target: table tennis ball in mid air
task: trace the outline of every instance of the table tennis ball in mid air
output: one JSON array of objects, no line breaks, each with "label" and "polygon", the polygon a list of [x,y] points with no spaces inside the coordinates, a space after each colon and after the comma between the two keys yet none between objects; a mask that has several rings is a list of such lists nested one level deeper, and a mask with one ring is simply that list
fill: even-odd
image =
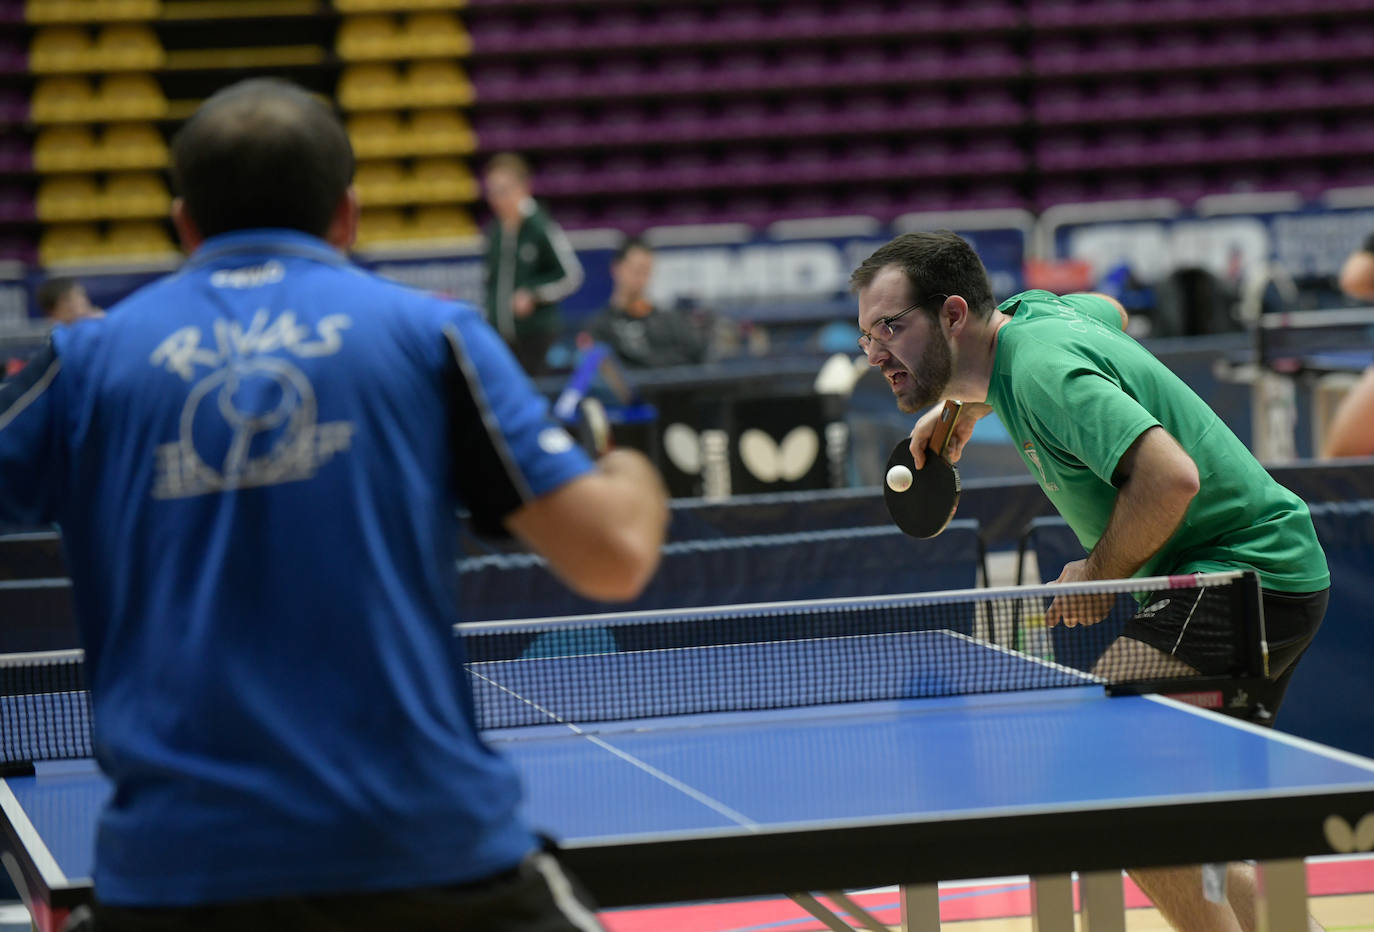
[{"label": "table tennis ball in mid air", "polygon": [[886,483],[893,491],[902,492],[906,490],[911,486],[913,479],[912,471],[906,466],[898,464],[890,468],[886,475]]}]

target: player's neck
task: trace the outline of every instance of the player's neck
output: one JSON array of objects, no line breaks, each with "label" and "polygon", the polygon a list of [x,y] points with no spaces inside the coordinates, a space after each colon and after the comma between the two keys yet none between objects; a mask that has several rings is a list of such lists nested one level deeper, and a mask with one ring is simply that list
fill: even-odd
[{"label": "player's neck", "polygon": [[1010,318],[995,310],[988,320],[974,323],[961,335],[956,348],[955,372],[945,396],[975,403],[985,403],[987,398],[1000,329]]}]

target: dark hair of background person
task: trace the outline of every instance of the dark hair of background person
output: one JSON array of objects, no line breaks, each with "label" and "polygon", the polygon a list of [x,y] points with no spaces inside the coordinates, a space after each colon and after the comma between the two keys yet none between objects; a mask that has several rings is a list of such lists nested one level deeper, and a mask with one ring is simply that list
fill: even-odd
[{"label": "dark hair of background person", "polygon": [[39,308],[45,316],[50,316],[58,304],[65,295],[80,285],[76,279],[67,277],[54,277],[43,282],[39,287],[36,294],[36,300]]},{"label": "dark hair of background person", "polygon": [[221,90],[206,100],[178,131],[172,144],[172,180],[198,232],[205,238],[236,230],[284,227],[323,237],[354,176],[354,156],[346,131],[329,106],[300,87],[277,79],[248,79]]},{"label": "dark hair of background person", "polygon": [[[985,268],[970,244],[952,231],[906,233],[883,245],[855,269],[850,279],[851,290],[856,292],[871,285],[879,272],[890,265],[900,267],[907,277],[912,301],[924,301],[932,295],[960,295],[976,315],[982,318],[988,317],[996,305]],[[922,307],[932,318],[939,308]]]},{"label": "dark hair of background person", "polygon": [[653,250],[642,238],[636,236],[632,236],[624,239],[614,254],[612,261],[616,263],[620,262],[632,251],[636,249],[643,250],[652,254]]}]

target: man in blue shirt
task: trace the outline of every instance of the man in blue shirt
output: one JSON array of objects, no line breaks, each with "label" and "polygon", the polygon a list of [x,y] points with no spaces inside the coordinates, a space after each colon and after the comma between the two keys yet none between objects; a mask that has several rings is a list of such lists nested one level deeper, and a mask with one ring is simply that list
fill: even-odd
[{"label": "man in blue shirt", "polygon": [[478,736],[455,636],[457,508],[466,505],[480,526],[514,532],[578,593],[607,600],[634,598],[654,571],[667,520],[665,492],[647,459],[619,450],[592,462],[571,442],[479,311],[375,278],[344,259],[359,217],[348,136],[327,108],[294,85],[254,79],[215,94],[174,140],[175,225],[191,257],[180,271],[137,292],[101,319],[55,330],[51,343],[0,395],[0,521],[62,524],[93,699],[95,756],[116,787],[98,827],[95,878],[97,928],[478,928],[489,930],[593,929],[597,923],[515,813],[519,792],[515,773]]}]

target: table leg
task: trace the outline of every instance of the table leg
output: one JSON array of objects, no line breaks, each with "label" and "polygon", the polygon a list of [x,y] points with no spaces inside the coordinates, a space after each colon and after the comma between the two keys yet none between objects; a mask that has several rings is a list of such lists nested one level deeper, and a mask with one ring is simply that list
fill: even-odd
[{"label": "table leg", "polygon": [[795,893],[788,896],[806,911],[834,932],[853,932],[853,927],[838,917],[832,910],[809,893]]},{"label": "table leg", "polygon": [[900,889],[900,898],[902,923],[901,932],[939,932],[940,928],[938,885],[933,884],[903,885]]},{"label": "table leg", "polygon": [[1257,919],[1259,932],[1288,932],[1292,930],[1307,930],[1309,926],[1305,864],[1302,859],[1261,862],[1257,866]]},{"label": "table leg", "polygon": [[1072,878],[1068,875],[1031,877],[1032,927],[1033,932],[1074,932],[1074,914]]},{"label": "table leg", "polygon": [[890,932],[889,928],[851,898],[842,892],[836,891],[826,891],[825,895],[842,908],[851,918],[851,924],[858,928],[866,929],[872,932]]},{"label": "table leg", "polygon": [[1082,932],[1125,932],[1125,911],[1123,881],[1121,871],[1079,873],[1079,882],[1081,906]]}]

